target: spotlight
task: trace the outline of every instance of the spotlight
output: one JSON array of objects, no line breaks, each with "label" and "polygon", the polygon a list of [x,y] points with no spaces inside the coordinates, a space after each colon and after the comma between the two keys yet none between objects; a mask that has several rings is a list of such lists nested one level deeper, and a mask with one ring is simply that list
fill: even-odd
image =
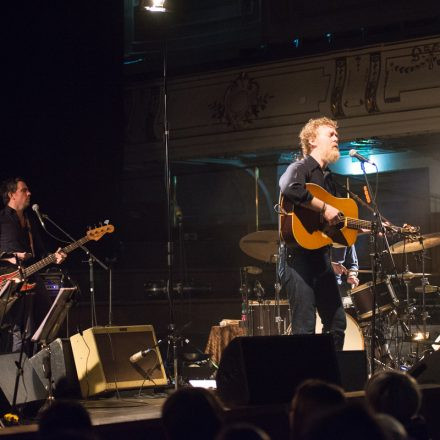
[{"label": "spotlight", "polygon": [[167,12],[167,10],[164,5],[165,4],[165,0],[144,0],[142,3],[142,7],[149,11],[154,12]]}]

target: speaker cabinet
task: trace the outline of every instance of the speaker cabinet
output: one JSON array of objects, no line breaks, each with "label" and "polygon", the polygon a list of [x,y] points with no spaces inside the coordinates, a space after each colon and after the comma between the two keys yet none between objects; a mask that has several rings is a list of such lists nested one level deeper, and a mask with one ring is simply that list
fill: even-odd
[{"label": "speaker cabinet", "polygon": [[48,389],[50,380],[46,377],[47,365],[50,359],[50,370],[53,387],[53,392],[55,397],[80,397],[80,389],[72,352],[70,340],[65,338],[58,338],[49,344],[50,352],[50,356],[45,348],[29,359],[31,363],[43,384]]},{"label": "speaker cabinet", "polygon": [[290,401],[298,385],[306,379],[316,378],[341,385],[339,370],[332,336],[328,334],[314,335],[270,336],[238,337],[233,339],[223,352],[217,375],[217,390],[222,400],[228,405],[243,405],[281,403],[285,403]]},{"label": "speaker cabinet", "polygon": [[[161,386],[168,384],[160,352],[157,343],[153,327],[149,325],[138,325],[140,326],[114,327],[93,327],[74,335],[70,338],[74,360],[82,394],[84,398],[105,392],[124,389]],[[149,352],[136,363],[131,363],[129,357],[142,350]]]},{"label": "speaker cabinet", "polygon": [[419,384],[440,384],[440,351],[435,351],[422,357],[408,372],[412,376],[416,379]]},{"label": "speaker cabinet", "polygon": [[367,356],[365,350],[349,350],[347,351],[337,351],[336,354],[341,377],[342,388],[347,392],[364,390],[368,377]]},{"label": "speaker cabinet", "polygon": [[[47,398],[48,394],[26,355],[23,353],[22,366],[22,373],[19,380],[18,385],[16,402],[17,406],[22,407],[25,414],[31,414],[37,411]],[[0,355],[0,407],[3,413],[9,410],[13,404],[14,391],[17,373],[17,367],[19,359],[19,353],[13,353]]]}]

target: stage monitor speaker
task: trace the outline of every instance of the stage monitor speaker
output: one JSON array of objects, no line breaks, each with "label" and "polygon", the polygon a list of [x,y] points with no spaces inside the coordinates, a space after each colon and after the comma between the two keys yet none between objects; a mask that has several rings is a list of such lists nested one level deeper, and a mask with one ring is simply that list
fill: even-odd
[{"label": "stage monitor speaker", "polygon": [[407,372],[416,379],[419,384],[440,384],[440,351],[435,351],[424,356],[414,365]]},{"label": "stage monitor speaker", "polygon": [[368,378],[367,357],[365,350],[347,350],[345,351],[338,351],[336,352],[338,364],[340,372],[342,387],[347,392],[364,390]]},{"label": "stage monitor speaker", "polygon": [[[74,360],[82,395],[85,398],[105,392],[126,389],[161,386],[168,384],[160,352],[153,327],[149,325],[139,325],[135,326],[93,327],[74,335],[70,338]],[[145,351],[144,356],[134,363],[130,362],[130,356],[141,351]]]},{"label": "stage monitor speaker", "polygon": [[[48,395],[46,390],[26,355],[23,353],[22,364],[22,372],[18,384],[16,403],[17,406],[22,408],[25,414],[31,414],[37,411],[44,402]],[[11,409],[13,401],[17,372],[17,365],[20,355],[19,353],[12,353],[0,355],[0,407],[3,413]]]},{"label": "stage monitor speaker", "polygon": [[328,334],[311,335],[272,336],[238,337],[232,340],[223,352],[216,378],[218,394],[226,404],[235,405],[243,405],[281,403],[289,402],[292,398],[297,386],[306,379],[316,378],[341,385],[339,370],[332,336]]},{"label": "stage monitor speaker", "polygon": [[30,359],[30,361],[43,384],[48,390],[49,381],[45,373],[45,362],[50,361],[50,365],[53,388],[53,393],[56,398],[63,397],[80,397],[80,388],[76,371],[70,340],[58,338],[49,344],[50,352],[50,357],[46,349],[42,349]]}]

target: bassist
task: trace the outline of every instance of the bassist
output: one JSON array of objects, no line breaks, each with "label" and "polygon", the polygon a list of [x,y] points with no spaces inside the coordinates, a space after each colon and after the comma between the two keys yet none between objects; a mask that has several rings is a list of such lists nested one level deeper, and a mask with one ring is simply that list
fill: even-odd
[{"label": "bassist", "polygon": [[[33,217],[28,217],[27,210],[30,204],[31,193],[23,178],[13,178],[4,181],[1,188],[3,201],[5,206],[0,212],[0,252],[5,254],[0,262],[3,267],[17,264],[25,265],[42,257],[45,251],[39,232],[39,226]],[[25,343],[24,352],[31,357],[33,350],[30,340],[33,333],[48,311],[50,304],[48,294],[42,281],[37,279],[37,283],[33,291],[22,294],[12,307],[8,317],[11,322],[12,332],[12,352],[20,351],[22,339],[22,332],[25,332]],[[65,253],[59,250],[55,253],[57,265],[67,257]]]},{"label": "bassist", "polygon": [[[336,349],[342,350],[346,325],[345,313],[340,296],[336,279],[330,259],[330,246],[327,245],[313,250],[303,248],[297,244],[292,246],[286,246],[281,254],[280,277],[283,287],[287,293],[291,308],[292,317],[292,334],[311,334],[315,333],[316,315],[317,310],[323,324],[323,332],[332,332]],[[280,189],[283,197],[287,198],[294,206],[302,206],[320,214],[323,220],[330,225],[336,225],[339,221],[339,210],[313,195],[306,188],[306,183],[315,183],[330,193],[336,196],[336,189],[328,165],[337,161],[340,156],[338,144],[337,122],[325,117],[311,120],[302,129],[299,136],[304,158],[290,165],[280,179]]]}]

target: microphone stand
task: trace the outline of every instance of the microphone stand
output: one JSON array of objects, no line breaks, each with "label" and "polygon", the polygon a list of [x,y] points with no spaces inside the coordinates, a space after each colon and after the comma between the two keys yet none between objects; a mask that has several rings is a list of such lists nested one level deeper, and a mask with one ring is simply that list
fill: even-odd
[{"label": "microphone stand", "polygon": [[[106,265],[98,258],[87,248],[83,244],[78,246],[85,252],[88,257],[89,269],[89,289],[90,293],[91,315],[91,326],[93,327],[97,326],[96,306],[95,299],[95,290],[94,269],[93,262],[97,262],[104,270],[109,271],[109,267]],[[63,229],[53,220],[46,214],[42,214],[42,217],[46,219],[54,226],[73,242],[77,241]],[[111,305],[108,306],[111,308]]]},{"label": "microphone stand", "polygon": [[[360,161],[366,184],[368,190],[372,197],[373,210],[375,219],[372,222],[372,227],[370,237],[370,253],[372,269],[372,283],[373,293],[371,327],[370,354],[370,362],[371,374],[373,374],[375,369],[376,330],[376,320],[377,298],[377,277],[381,263],[382,254],[378,250],[378,241],[379,233],[382,233],[386,241],[385,229],[383,223],[383,218],[380,213],[376,201],[376,199],[373,194],[365,169],[365,165],[364,161]],[[386,240],[389,254],[390,255],[388,243]],[[376,172],[378,172],[377,167],[376,168]]]}]

